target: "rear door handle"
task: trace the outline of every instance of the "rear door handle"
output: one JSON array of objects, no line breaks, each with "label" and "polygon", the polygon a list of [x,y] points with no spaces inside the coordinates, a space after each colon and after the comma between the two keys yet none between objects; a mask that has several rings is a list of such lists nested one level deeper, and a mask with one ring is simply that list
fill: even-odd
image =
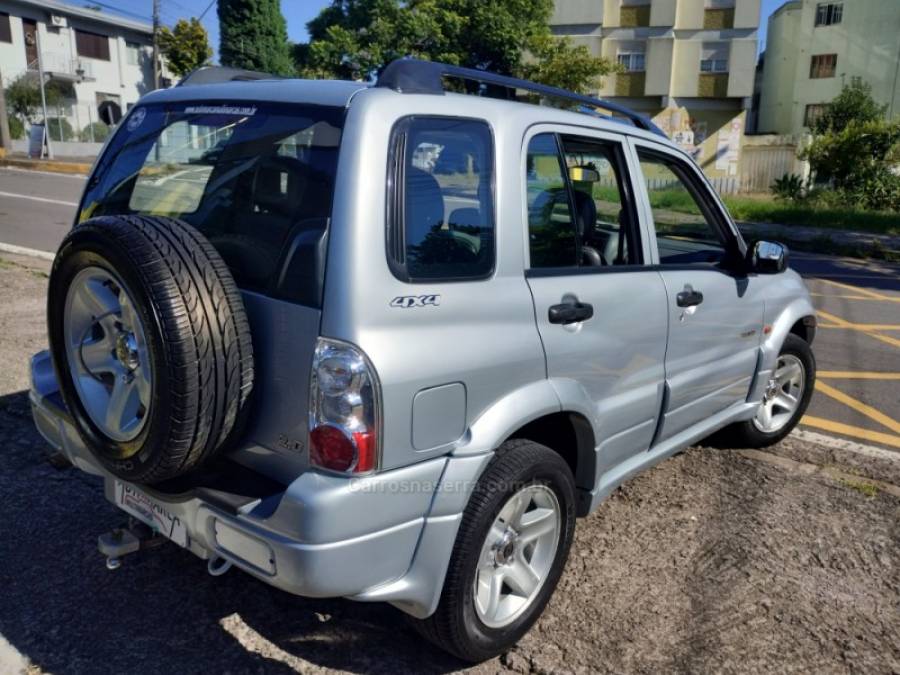
[{"label": "rear door handle", "polygon": [[564,303],[551,306],[548,311],[548,319],[550,323],[563,325],[575,323],[587,320],[593,317],[593,308],[591,304],[579,302],[572,302],[570,303]]},{"label": "rear door handle", "polygon": [[694,290],[690,285],[685,285],[684,290],[678,293],[676,297],[676,302],[679,307],[689,307],[696,306],[703,302],[703,294],[699,291]]}]

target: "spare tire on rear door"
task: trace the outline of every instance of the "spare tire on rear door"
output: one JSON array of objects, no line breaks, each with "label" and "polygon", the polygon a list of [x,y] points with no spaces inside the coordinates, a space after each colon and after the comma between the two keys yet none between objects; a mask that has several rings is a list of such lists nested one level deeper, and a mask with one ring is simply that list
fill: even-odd
[{"label": "spare tire on rear door", "polygon": [[152,483],[185,474],[227,447],[240,432],[254,378],[250,330],[239,291],[224,261],[201,233],[183,221],[164,217],[124,216],[95,218],[78,225],[65,238],[56,257],[49,282],[48,323],[50,347],[62,395],[80,435],[100,463],[113,474],[130,481]]}]

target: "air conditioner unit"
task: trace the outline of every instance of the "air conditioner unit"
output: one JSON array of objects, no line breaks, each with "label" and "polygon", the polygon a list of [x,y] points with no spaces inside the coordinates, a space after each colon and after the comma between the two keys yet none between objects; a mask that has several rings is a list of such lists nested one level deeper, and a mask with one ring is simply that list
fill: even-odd
[{"label": "air conditioner unit", "polygon": [[51,26],[58,27],[65,27],[67,24],[66,17],[61,15],[51,14],[49,22]]}]

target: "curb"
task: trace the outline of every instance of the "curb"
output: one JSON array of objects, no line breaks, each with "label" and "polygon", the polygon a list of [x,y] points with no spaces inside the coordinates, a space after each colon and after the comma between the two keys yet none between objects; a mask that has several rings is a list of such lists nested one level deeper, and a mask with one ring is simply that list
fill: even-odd
[{"label": "curb", "polygon": [[9,244],[7,244],[0,242],[0,252],[27,256],[53,262],[55,257],[55,253]]},{"label": "curb", "polygon": [[91,165],[87,163],[75,162],[69,162],[49,160],[40,160],[18,159],[6,157],[7,158],[0,158],[0,166],[13,167],[28,170],[36,170],[56,173],[86,175],[90,172]]}]

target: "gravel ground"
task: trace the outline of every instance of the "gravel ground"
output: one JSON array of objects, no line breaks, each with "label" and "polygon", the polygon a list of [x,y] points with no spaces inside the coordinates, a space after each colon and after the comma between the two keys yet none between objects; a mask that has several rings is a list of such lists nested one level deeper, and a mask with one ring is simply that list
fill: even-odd
[{"label": "gravel ground", "polygon": [[[693,448],[628,483],[591,516],[579,522],[570,562],[557,592],[541,621],[513,650],[476,668],[474,672],[735,672],[900,673],[900,499],[882,490],[869,497],[865,482],[800,471],[749,458],[735,450]],[[26,395],[28,355],[42,347],[47,264],[3,254],[0,263],[0,501],[4,506],[0,521],[0,673],[17,667],[6,642],[30,661],[29,673],[289,672],[334,669],[356,672],[449,672],[463,665],[422,643],[406,626],[402,614],[388,606],[296,598],[272,589],[236,570],[219,579],[207,576],[203,563],[173,545],[129,557],[118,572],[108,572],[96,547],[96,535],[122,522],[114,508],[103,500],[98,481],[72,469],[55,469],[47,460],[47,450],[31,424]],[[793,438],[773,452],[826,466],[841,460],[839,454]],[[886,480],[881,466],[856,456],[847,473]]]}]

